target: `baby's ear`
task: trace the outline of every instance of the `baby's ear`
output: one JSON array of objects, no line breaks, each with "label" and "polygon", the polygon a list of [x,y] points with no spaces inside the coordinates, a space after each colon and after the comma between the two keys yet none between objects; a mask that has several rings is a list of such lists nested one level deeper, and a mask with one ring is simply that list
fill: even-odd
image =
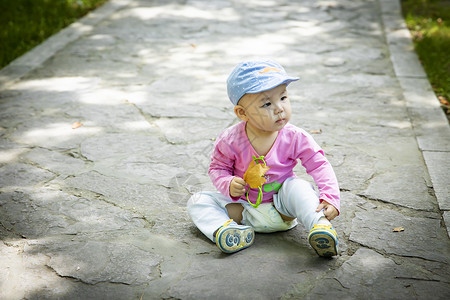
[{"label": "baby's ear", "polygon": [[237,117],[243,121],[248,121],[248,118],[244,107],[240,105],[236,105],[234,108],[234,111]]}]

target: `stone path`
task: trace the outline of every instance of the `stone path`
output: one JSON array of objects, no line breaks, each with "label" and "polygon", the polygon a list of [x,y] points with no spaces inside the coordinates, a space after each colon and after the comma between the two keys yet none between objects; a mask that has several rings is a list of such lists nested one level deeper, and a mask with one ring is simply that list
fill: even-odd
[{"label": "stone path", "polygon": [[[296,1],[283,0],[211,1],[166,1],[110,0],[107,4],[55,36],[0,71],[0,299],[329,299],[446,299],[450,297],[449,241],[448,232],[450,201],[448,183],[450,136],[448,124],[412,49],[409,34],[400,16],[398,1],[382,0]],[[237,122],[226,94],[225,79],[238,61],[255,56],[273,57],[286,67],[287,71],[302,78],[289,88],[294,113],[292,123],[312,132],[336,170],[342,192],[342,215],[333,222],[341,238],[342,255],[330,260],[318,258],[306,242],[306,230],[301,226],[284,233],[258,234],[253,247],[233,255],[224,255],[191,224],[184,206],[191,193],[213,189],[206,172],[214,138],[225,128]],[[82,126],[72,130],[73,123],[80,122]],[[393,232],[394,227],[403,227],[405,231]],[[299,176],[307,178],[302,169],[298,168]]]}]

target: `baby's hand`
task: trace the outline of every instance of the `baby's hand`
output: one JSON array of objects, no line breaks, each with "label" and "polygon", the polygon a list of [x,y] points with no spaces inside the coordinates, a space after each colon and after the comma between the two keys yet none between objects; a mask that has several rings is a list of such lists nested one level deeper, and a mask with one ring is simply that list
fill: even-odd
[{"label": "baby's hand", "polygon": [[242,178],[238,177],[234,177],[231,182],[230,185],[230,196],[234,197],[238,197],[242,196],[245,192],[245,189],[246,183]]},{"label": "baby's hand", "polygon": [[331,221],[332,220],[337,216],[338,216],[338,212],[336,208],[327,202],[323,200],[322,200],[321,204],[317,207],[316,212],[320,212],[323,208],[324,210],[323,212],[326,218]]}]

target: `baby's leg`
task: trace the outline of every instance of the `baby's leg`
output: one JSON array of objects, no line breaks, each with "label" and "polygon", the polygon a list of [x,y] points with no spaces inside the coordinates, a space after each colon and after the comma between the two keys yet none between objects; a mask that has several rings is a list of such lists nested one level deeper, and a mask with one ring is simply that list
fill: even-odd
[{"label": "baby's leg", "polygon": [[300,221],[309,231],[308,240],[310,244],[319,256],[330,257],[338,254],[338,235],[324,215],[322,211],[316,213],[316,210],[319,205],[319,200],[318,195],[313,188],[312,185],[305,181],[297,178],[288,178],[280,189],[277,195],[274,195],[274,204],[277,210],[283,215],[290,217],[297,217]]},{"label": "baby's leg", "polygon": [[229,218],[233,219],[237,224],[241,224],[242,218],[243,218],[242,213],[244,209],[244,207],[239,203],[231,203],[226,205],[227,213],[228,211]]},{"label": "baby's leg", "polygon": [[202,233],[206,235],[210,240],[214,242],[214,232],[226,222],[230,219],[228,212],[225,206],[229,203],[223,195],[219,193],[209,192],[201,192],[193,195],[189,200],[187,204],[187,210],[192,220]]},{"label": "baby's leg", "polygon": [[322,222],[325,218],[323,212],[315,212],[320,202],[317,194],[312,185],[306,181],[298,178],[288,178],[283,184],[277,195],[274,195],[274,204],[278,212],[283,216],[293,218],[297,218],[308,230],[312,229],[314,225],[318,223],[320,218],[323,217]]},{"label": "baby's leg", "polygon": [[230,216],[240,222],[242,218],[243,205],[236,203],[230,203],[228,198],[219,193],[213,193],[201,192],[192,196],[188,202],[187,207],[188,212],[195,225],[212,241],[216,243],[220,250],[226,253],[233,253],[244,249],[252,245],[254,241],[254,231],[252,227],[240,225],[236,222],[230,219]]}]

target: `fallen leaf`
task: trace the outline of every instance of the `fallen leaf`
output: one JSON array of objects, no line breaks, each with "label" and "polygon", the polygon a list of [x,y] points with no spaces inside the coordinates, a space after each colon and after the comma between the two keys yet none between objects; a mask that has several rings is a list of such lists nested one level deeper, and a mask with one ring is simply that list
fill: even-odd
[{"label": "fallen leaf", "polygon": [[405,230],[403,227],[395,227],[394,229],[393,227],[393,232],[401,232]]},{"label": "fallen leaf", "polygon": [[265,172],[271,168],[264,165],[263,165],[252,160],[249,165],[249,166],[244,174],[243,179],[248,183],[251,188],[257,188],[263,185],[266,181],[264,177]]},{"label": "fallen leaf", "polygon": [[450,104],[448,100],[444,97],[442,96],[438,96],[438,98],[441,104],[445,106],[449,106]]},{"label": "fallen leaf", "polygon": [[320,130],[311,130],[310,133],[313,134],[321,134],[322,133],[322,129],[318,129]]},{"label": "fallen leaf", "polygon": [[83,124],[79,122],[74,122],[72,125],[72,129],[76,129],[82,126]]}]

